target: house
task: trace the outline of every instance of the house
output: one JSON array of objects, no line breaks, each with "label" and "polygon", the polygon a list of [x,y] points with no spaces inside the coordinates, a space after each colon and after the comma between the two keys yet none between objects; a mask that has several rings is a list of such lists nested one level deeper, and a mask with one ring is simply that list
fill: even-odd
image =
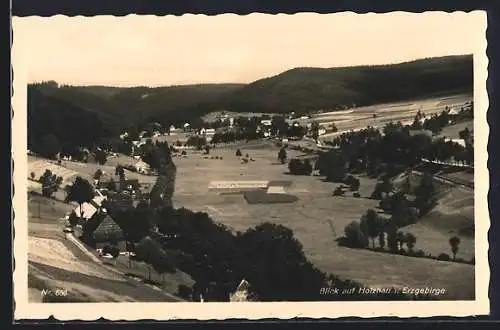
[{"label": "house", "polygon": [[132,142],[133,146],[137,148],[139,148],[147,142],[143,141],[135,140],[133,141]]},{"label": "house", "polygon": [[83,241],[94,248],[99,249],[108,245],[117,246],[122,251],[126,249],[126,245],[124,237],[124,233],[122,229],[104,209],[101,212],[97,213],[82,226],[82,241]]},{"label": "house", "polygon": [[83,203],[81,207],[79,205],[74,208],[70,215],[70,220],[74,220],[76,222],[82,222],[84,223],[93,217],[101,208],[104,201],[107,197],[100,195],[102,196],[96,196],[89,202]]},{"label": "house", "polygon": [[146,174],[150,172],[150,165],[141,160],[139,160],[134,166],[137,172],[142,174]]},{"label": "house", "polygon": [[215,134],[216,132],[216,130],[212,128],[206,128],[208,129],[202,128],[200,131],[200,135],[204,136],[208,143],[209,142],[210,142]]},{"label": "house", "polygon": [[249,283],[244,279],[243,279],[238,286],[233,294],[230,294],[230,301],[233,302],[243,302],[248,301],[249,291]]},{"label": "house", "polygon": [[266,126],[272,126],[272,120],[264,119],[266,120],[261,120],[261,125]]},{"label": "house", "polygon": [[445,138],[445,142],[450,142],[458,144],[463,147],[465,148],[466,146],[466,141],[463,139],[455,139]]},{"label": "house", "polygon": [[318,132],[318,136],[319,134],[320,136],[326,134],[327,132],[326,128],[323,126],[319,126]]}]

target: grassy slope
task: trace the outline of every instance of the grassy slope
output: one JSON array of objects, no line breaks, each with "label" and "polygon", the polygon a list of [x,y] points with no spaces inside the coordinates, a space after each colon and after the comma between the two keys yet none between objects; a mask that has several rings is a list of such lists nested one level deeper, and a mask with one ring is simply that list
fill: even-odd
[{"label": "grassy slope", "polygon": [[[41,296],[40,291],[44,289],[64,288],[68,290],[70,300],[102,302],[117,301],[170,301],[169,296],[151,288],[120,275],[93,261],[70,242],[65,239],[62,230],[64,224],[57,219],[72,208],[69,205],[39,196],[31,196],[28,203],[29,239],[28,257],[29,265],[28,280],[32,301],[40,300]],[[192,280],[185,274],[178,272],[174,274],[165,274],[165,291],[175,293],[179,284],[192,284]],[[132,270],[127,269],[128,263],[122,262],[114,267],[119,269],[123,273],[127,272],[136,273],[140,276],[144,276],[145,272],[136,262]],[[37,216],[40,209],[40,217]]]},{"label": "grassy slope", "polygon": [[445,127],[444,128],[438,136],[451,138],[455,139],[459,139],[459,132],[467,128],[471,131],[472,131],[474,127],[474,123],[473,120],[469,120],[471,121],[461,122],[454,125],[450,125]]},{"label": "grassy slope", "polygon": [[[451,254],[449,239],[453,236],[458,235],[461,239],[461,244],[457,257],[469,260],[475,256],[474,243],[474,191],[470,189],[451,184],[447,184],[436,181],[435,186],[437,190],[438,204],[426,215],[415,224],[402,228],[402,232],[412,232],[417,238],[417,249],[421,249],[425,252],[437,256],[442,253]],[[421,178],[413,173],[410,178],[410,183],[413,188],[419,184]],[[396,187],[404,181],[404,175],[394,181]]]}]

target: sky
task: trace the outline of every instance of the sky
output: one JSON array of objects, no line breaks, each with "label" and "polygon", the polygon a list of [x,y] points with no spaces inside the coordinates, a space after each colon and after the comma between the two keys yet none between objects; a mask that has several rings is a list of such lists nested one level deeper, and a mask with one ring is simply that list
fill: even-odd
[{"label": "sky", "polygon": [[13,45],[21,48],[27,68],[29,82],[53,80],[63,84],[80,85],[136,86],[162,86],[198,83],[247,83],[277,74],[296,67],[336,67],[372,64],[391,64],[423,58],[449,55],[472,54],[478,46],[481,36],[476,27],[485,19],[481,12],[463,13],[445,13],[441,12],[413,13],[396,12],[387,14],[357,14],[353,13],[277,15],[254,14],[243,16],[228,14],[215,16],[195,15],[171,16],[133,16],[119,17],[107,16],[85,17],[13,17]]}]

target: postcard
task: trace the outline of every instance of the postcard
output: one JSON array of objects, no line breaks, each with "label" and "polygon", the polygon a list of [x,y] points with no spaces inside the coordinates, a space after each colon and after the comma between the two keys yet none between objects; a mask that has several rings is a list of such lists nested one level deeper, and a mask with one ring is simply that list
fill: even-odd
[{"label": "postcard", "polygon": [[466,12],[285,14],[148,16],[42,17],[13,17],[12,67],[13,73],[12,128],[14,235],[13,239],[15,319],[97,320],[182,319],[200,320],[294,318],[471,316],[489,314],[488,214],[487,123],[486,12]]}]

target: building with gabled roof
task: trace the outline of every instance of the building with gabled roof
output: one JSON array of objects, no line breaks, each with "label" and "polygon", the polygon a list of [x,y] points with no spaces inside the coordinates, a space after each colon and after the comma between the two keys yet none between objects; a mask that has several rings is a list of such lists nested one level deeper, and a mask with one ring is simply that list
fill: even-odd
[{"label": "building with gabled roof", "polygon": [[95,196],[91,201],[83,203],[81,207],[78,205],[74,208],[70,216],[70,220],[75,219],[77,223],[82,222],[84,223],[93,217],[101,208],[103,203],[106,198],[105,196]]},{"label": "building with gabled roof", "polygon": [[249,282],[244,279],[242,279],[242,280],[236,289],[234,293],[230,294],[230,301],[233,302],[244,302],[248,301],[249,293]]},{"label": "building with gabled roof", "polygon": [[102,208],[101,211],[97,213],[82,226],[82,240],[94,248],[102,248],[107,245],[112,245],[117,246],[120,250],[124,250],[126,246],[124,236],[124,231],[116,221]]}]

